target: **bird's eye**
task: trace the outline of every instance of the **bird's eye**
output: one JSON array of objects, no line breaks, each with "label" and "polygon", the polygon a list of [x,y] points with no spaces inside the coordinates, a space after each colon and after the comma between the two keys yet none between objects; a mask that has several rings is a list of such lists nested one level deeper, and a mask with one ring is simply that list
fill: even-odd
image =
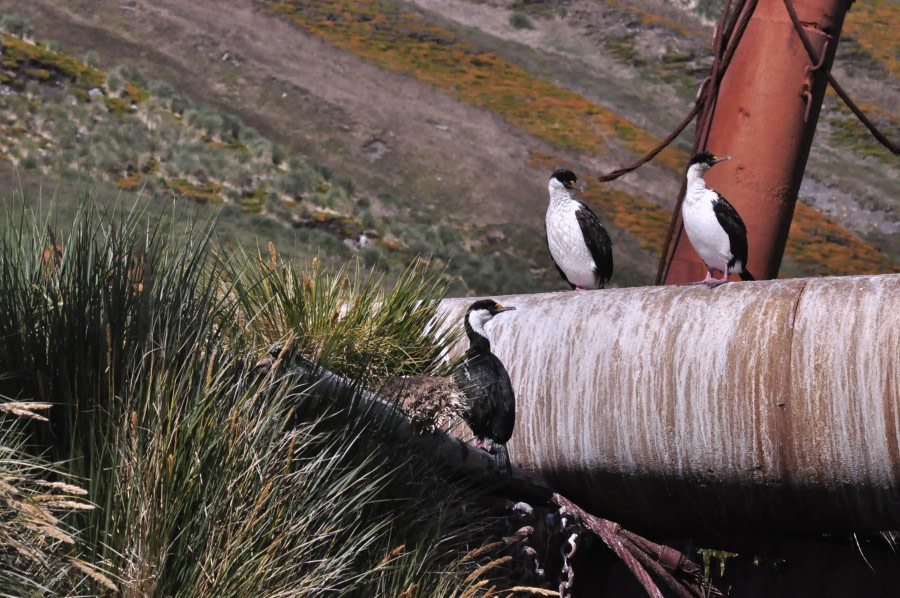
[{"label": "bird's eye", "polygon": [[502,305],[500,304],[495,304],[495,309],[502,309]]}]

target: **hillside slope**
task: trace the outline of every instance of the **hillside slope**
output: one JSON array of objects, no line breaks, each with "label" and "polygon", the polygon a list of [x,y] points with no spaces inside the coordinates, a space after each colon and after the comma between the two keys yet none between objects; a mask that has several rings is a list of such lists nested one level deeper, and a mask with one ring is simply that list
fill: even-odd
[{"label": "hillside slope", "polygon": [[[689,108],[692,93],[708,65],[709,24],[696,16],[667,3],[396,1],[349,2],[137,1],[127,3],[105,0],[5,2],[0,9],[29,17],[38,39],[55,39],[61,48],[78,56],[90,51],[103,69],[122,64],[137,66],[147,79],[162,79],[188,97],[234,115],[292,155],[330,170],[341,180],[352,181],[350,203],[363,203],[404,251],[384,259],[408,260],[416,252],[438,249],[438,264],[451,259],[465,281],[457,292],[521,292],[562,287],[546,256],[541,235],[546,176],[557,165],[569,165],[589,183],[585,195],[609,225],[616,245],[616,285],[648,284],[655,273],[658,251],[680,183],[680,165],[691,142],[687,135],[656,163],[608,186],[590,182],[591,177],[631,160],[672,127]],[[897,165],[830,97],[822,116],[784,266],[785,275],[889,271],[898,269]],[[836,71],[849,90],[861,91],[882,126],[896,128],[896,92],[888,63],[848,37],[839,50]],[[852,50],[853,68],[841,70],[844,45]],[[353,217],[353,205],[338,208]]]}]

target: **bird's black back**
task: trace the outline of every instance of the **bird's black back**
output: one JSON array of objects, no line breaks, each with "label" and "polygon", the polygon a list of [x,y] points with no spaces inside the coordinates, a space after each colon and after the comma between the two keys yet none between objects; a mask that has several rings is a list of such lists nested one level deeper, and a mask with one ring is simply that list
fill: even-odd
[{"label": "bird's black back", "polygon": [[743,267],[746,269],[748,256],[748,246],[746,226],[736,210],[722,195],[717,193],[718,199],[713,202],[713,210],[718,221],[728,236],[733,258],[728,265],[730,267],[737,261],[741,261]]},{"label": "bird's black back", "polygon": [[464,417],[475,435],[490,438],[494,443],[505,444],[511,437],[515,423],[515,396],[508,373],[499,359],[488,350],[473,345],[466,353],[464,360],[456,374],[457,382],[467,401]]},{"label": "bird's black back", "polygon": [[610,237],[597,216],[587,205],[579,201],[579,208],[576,212],[576,217],[582,232],[585,242],[595,264],[595,274],[598,278],[598,287],[602,289],[605,283],[611,278],[613,271],[612,242]]}]

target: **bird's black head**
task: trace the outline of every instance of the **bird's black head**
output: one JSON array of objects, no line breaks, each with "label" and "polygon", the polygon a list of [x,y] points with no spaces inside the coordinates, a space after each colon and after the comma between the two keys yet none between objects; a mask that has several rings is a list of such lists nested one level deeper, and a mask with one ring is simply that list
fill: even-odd
[{"label": "bird's black head", "polygon": [[467,311],[471,313],[475,311],[486,311],[492,317],[497,314],[506,311],[515,310],[515,307],[505,307],[498,303],[492,299],[485,299],[474,302]]},{"label": "bird's black head", "polygon": [[731,156],[719,157],[709,152],[705,151],[695,154],[689,161],[688,168],[698,164],[703,165],[708,168],[722,161],[730,159]]},{"label": "bird's black head", "polygon": [[485,299],[474,302],[468,309],[465,318],[465,330],[470,340],[473,344],[480,343],[485,343],[489,347],[484,326],[489,320],[499,313],[507,311],[515,310],[515,307],[505,307],[491,299]]},{"label": "bird's black head", "polygon": [[556,169],[549,178],[558,180],[567,189],[573,189],[577,181],[577,177],[572,171],[564,169]]}]

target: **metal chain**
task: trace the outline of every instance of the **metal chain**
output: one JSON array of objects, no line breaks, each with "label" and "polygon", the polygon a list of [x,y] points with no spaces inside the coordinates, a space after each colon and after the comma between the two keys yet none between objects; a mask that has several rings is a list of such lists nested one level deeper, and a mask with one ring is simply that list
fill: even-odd
[{"label": "metal chain", "polygon": [[565,598],[570,595],[570,591],[574,582],[575,573],[571,561],[576,552],[579,533],[571,530],[576,528],[575,522],[569,523],[569,518],[565,512],[564,508],[560,508],[560,532],[563,534],[569,533],[569,537],[563,543],[560,548],[560,552],[562,557],[562,565],[560,577],[559,592],[560,598]]},{"label": "metal chain", "polygon": [[565,577],[560,581],[559,590],[559,594],[561,598],[568,596],[574,581],[574,569],[570,561],[571,557],[575,554],[577,547],[576,542],[578,537],[578,533],[572,533],[568,539],[561,548],[561,552],[563,559],[563,564],[561,572],[561,577]]}]

